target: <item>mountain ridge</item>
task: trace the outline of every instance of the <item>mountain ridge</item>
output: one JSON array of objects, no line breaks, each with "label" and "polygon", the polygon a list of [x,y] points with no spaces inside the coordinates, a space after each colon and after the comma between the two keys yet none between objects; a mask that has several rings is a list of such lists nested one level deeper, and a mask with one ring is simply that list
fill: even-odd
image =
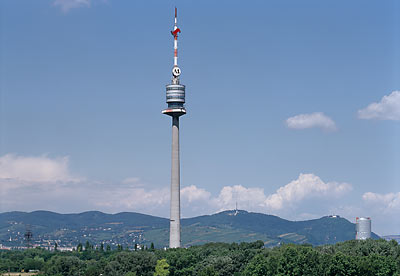
[{"label": "mountain ridge", "polygon": [[[30,212],[15,211],[0,213],[0,243],[9,246],[24,246],[24,234],[28,229],[33,233],[34,237],[32,242],[37,245],[51,247],[56,242],[60,245],[70,247],[88,241],[93,244],[105,243],[114,246],[121,244],[128,247],[133,247],[135,243],[149,246],[152,241],[158,247],[164,247],[168,245],[169,231],[169,219],[135,212],[121,212],[113,214],[104,213],[99,211],[87,211],[80,213],[62,214],[44,210],[39,210]],[[315,245],[328,244],[353,239],[355,235],[355,225],[347,220],[338,216],[326,216],[316,219],[300,221],[290,221],[277,216],[240,210],[228,210],[213,214],[182,219],[182,245],[187,246],[202,244],[208,242],[235,242],[263,240],[266,246],[273,246],[283,242],[308,243]],[[372,238],[380,238],[376,235],[372,234]]]}]

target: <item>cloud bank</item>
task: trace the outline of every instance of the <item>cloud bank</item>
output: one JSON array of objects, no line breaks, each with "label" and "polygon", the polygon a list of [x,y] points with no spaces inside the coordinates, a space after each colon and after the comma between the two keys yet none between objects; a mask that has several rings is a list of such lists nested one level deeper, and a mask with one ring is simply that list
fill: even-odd
[{"label": "cloud bank", "polygon": [[0,180],[11,180],[29,182],[61,182],[78,181],[79,179],[71,175],[68,169],[69,157],[64,157],[52,159],[46,156],[30,157],[18,156],[14,154],[8,154],[0,157]]},{"label": "cloud bank", "polygon": [[400,192],[398,193],[392,193],[382,194],[370,192],[368,192],[363,194],[362,198],[367,204],[372,205],[379,209],[381,211],[387,213],[395,212],[398,214],[400,211]]},{"label": "cloud bank", "polygon": [[[47,156],[27,157],[8,154],[0,157],[1,209],[16,210],[27,210],[46,209],[56,211],[68,210],[68,212],[76,212],[95,209],[107,212],[133,211],[168,216],[168,209],[170,193],[168,184],[161,188],[151,188],[136,177],[129,177],[117,183],[107,183],[75,177],[69,172],[69,157],[51,158]],[[351,190],[351,186],[345,183],[325,182],[313,174],[300,174],[298,178],[281,187],[271,194],[266,194],[263,187],[246,187],[241,185],[223,186],[218,193],[214,195],[205,189],[194,185],[181,187],[181,200],[187,215],[197,215],[201,213],[212,213],[223,210],[234,209],[236,204],[242,209],[277,214],[288,210],[292,210],[310,199],[339,196]]]},{"label": "cloud bank", "polygon": [[321,112],[314,112],[316,113],[306,114],[301,114],[291,117],[286,120],[286,124],[288,128],[295,129],[319,128],[320,128],[327,131],[333,131],[337,129],[335,122],[330,118]]},{"label": "cloud bank", "polygon": [[376,102],[372,103],[365,108],[358,111],[358,118],[363,119],[367,119],[390,120],[400,120],[400,91],[393,91],[391,94],[383,96],[380,102]]},{"label": "cloud bank", "polygon": [[[137,177],[129,177],[116,183],[108,183],[86,179],[74,176],[69,170],[69,157],[51,158],[47,156],[20,156],[13,154],[8,154],[0,157],[0,212],[15,210],[29,211],[41,209],[65,213],[97,210],[109,213],[128,211],[150,214],[165,217],[169,217],[169,200],[170,196],[169,183],[162,187],[151,187]],[[184,217],[215,213],[219,211],[234,209],[237,203],[239,209],[276,215],[289,219],[311,219],[334,213],[346,217],[352,221],[355,216],[371,216],[376,226],[381,225],[380,229],[398,229],[400,222],[392,219],[400,212],[400,193],[381,194],[368,192],[357,198],[353,195],[347,204],[345,199],[352,191],[352,186],[347,183],[340,183],[333,181],[325,181],[313,173],[301,174],[288,183],[279,187],[273,192],[267,193],[263,187],[247,187],[242,185],[222,186],[220,190],[214,194],[203,187],[199,187],[195,185],[183,186],[181,192],[182,213]]]}]

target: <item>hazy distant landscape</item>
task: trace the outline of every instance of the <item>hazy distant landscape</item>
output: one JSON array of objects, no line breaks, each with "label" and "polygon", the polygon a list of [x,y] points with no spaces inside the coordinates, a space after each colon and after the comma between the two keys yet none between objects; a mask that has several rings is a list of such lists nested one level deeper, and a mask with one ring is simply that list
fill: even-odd
[{"label": "hazy distant landscape", "polygon": [[[168,246],[169,232],[169,219],[129,212],[114,214],[107,214],[95,211],[76,214],[61,214],[45,211],[27,212],[9,212],[0,214],[0,243],[4,246],[12,246],[17,247],[25,246],[24,234],[28,229],[33,233],[32,244],[46,248],[53,248],[55,243],[62,247],[75,247],[80,243],[88,242],[98,246],[102,243],[115,247],[119,244],[132,249],[136,244],[149,246],[152,242],[158,249]],[[250,242],[262,240],[267,248],[283,243],[294,243],[299,244],[308,243],[314,245],[330,244],[355,239],[355,225],[347,220],[338,216],[328,216],[318,219],[303,221],[290,221],[274,216],[237,210],[232,210],[210,215],[182,219],[182,245],[185,247],[213,242]],[[372,238],[378,238],[376,234],[372,234]]]}]

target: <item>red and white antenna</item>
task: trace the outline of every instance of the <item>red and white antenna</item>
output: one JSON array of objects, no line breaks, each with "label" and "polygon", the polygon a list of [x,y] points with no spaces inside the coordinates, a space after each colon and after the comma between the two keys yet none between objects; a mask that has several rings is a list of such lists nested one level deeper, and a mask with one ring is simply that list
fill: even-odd
[{"label": "red and white antenna", "polygon": [[181,31],[177,26],[177,9],[175,6],[175,15],[174,28],[172,32],[171,30],[171,33],[174,37],[174,66],[172,72],[173,76],[176,78],[178,78],[181,73],[181,71],[179,67],[178,66],[178,33],[182,32]]}]

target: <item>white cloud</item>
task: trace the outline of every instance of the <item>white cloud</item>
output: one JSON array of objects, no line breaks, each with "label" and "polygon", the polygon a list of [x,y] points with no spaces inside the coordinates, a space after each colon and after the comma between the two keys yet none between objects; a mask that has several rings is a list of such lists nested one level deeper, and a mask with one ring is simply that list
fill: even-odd
[{"label": "white cloud", "polygon": [[393,91],[391,94],[383,96],[380,102],[376,102],[372,103],[365,108],[358,111],[358,117],[361,119],[369,119],[392,120],[400,120],[400,91]]},{"label": "white cloud", "polygon": [[286,120],[286,124],[288,128],[297,129],[317,128],[321,128],[328,131],[333,131],[337,129],[336,126],[335,122],[330,118],[321,112],[314,112],[316,113],[306,114],[301,114],[291,117]]},{"label": "white cloud", "polygon": [[146,213],[162,206],[166,206],[169,201],[169,188],[147,190],[143,188],[135,188],[120,186],[109,186],[101,189],[95,193],[90,203],[94,206],[104,208],[109,211],[116,212],[124,210],[146,212]]},{"label": "white cloud", "polygon": [[279,188],[275,193],[266,196],[263,188],[247,188],[240,185],[230,186],[226,186],[222,188],[218,196],[212,199],[211,203],[221,210],[234,209],[236,202],[237,202],[241,209],[260,211],[270,213],[276,213],[280,211],[286,211],[291,210],[299,204],[311,198],[322,198],[337,197],[346,193],[352,190],[352,185],[345,183],[329,182],[325,183],[317,176],[313,174],[300,174],[298,179],[294,180],[288,184]]},{"label": "white cloud", "polygon": [[265,206],[273,210],[279,210],[298,202],[311,197],[315,197],[338,196],[352,190],[351,184],[343,183],[331,182],[325,183],[317,176],[313,174],[300,174],[298,179],[294,180],[288,184],[280,188],[273,194],[268,196],[264,202]]},{"label": "white cloud", "polygon": [[[146,189],[143,184],[142,187],[137,187],[142,183],[134,183],[134,186],[126,185],[126,181],[120,185],[109,185],[98,188],[93,197],[90,203],[99,208],[104,208],[109,211],[115,212],[125,210],[149,213],[155,213],[159,215],[167,216],[169,212],[168,205],[169,205],[170,195],[169,185],[160,189]],[[201,188],[191,185],[181,189],[181,202],[192,209],[197,208],[196,204],[204,205],[211,197],[211,193]]]},{"label": "white cloud", "polygon": [[368,193],[364,193],[362,197],[364,201],[368,204],[374,205],[378,207],[381,211],[388,212],[396,212],[400,211],[400,191],[399,193],[395,193],[381,194],[377,193],[367,192]]},{"label": "white cloud", "polygon": [[62,10],[64,12],[68,12],[70,9],[84,7],[89,7],[91,4],[91,0],[56,0],[52,3],[56,6],[59,6]]},{"label": "white cloud", "polygon": [[189,203],[195,201],[204,200],[204,201],[209,199],[211,197],[211,193],[203,189],[199,188],[198,188],[194,185],[190,185],[192,186],[185,187],[181,189],[181,197],[183,200],[187,200]]},{"label": "white cloud", "polygon": [[59,181],[64,182],[80,180],[78,178],[71,176],[71,175],[68,169],[68,157],[64,157],[52,159],[46,156],[30,157],[19,156],[12,154],[8,154],[0,157],[0,180],[13,180],[27,182],[55,182]]},{"label": "white cloud", "polygon": [[234,209],[237,202],[240,209],[253,210],[257,209],[261,207],[265,198],[264,189],[260,188],[247,188],[240,185],[236,185],[234,186],[226,186],[222,188],[218,196],[212,200],[212,204],[219,208],[219,211],[224,210]]}]

